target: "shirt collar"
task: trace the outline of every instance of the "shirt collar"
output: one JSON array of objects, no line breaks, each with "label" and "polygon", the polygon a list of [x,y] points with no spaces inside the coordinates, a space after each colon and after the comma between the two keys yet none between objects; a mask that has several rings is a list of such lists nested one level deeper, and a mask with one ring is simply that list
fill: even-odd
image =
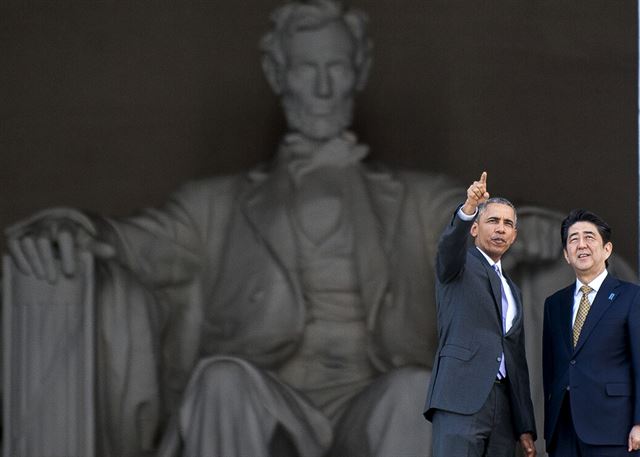
[{"label": "shirt collar", "polygon": [[[593,289],[593,291],[597,293],[608,273],[606,267],[602,273],[595,278],[587,285]],[[576,279],[576,286],[574,294],[576,296],[580,293],[580,289],[583,284],[580,280]]]},{"label": "shirt collar", "polygon": [[502,273],[501,260],[497,260],[499,261],[495,262],[483,251],[479,248],[480,247],[475,246],[478,250],[485,258],[489,263],[491,267],[494,267],[496,264]]}]

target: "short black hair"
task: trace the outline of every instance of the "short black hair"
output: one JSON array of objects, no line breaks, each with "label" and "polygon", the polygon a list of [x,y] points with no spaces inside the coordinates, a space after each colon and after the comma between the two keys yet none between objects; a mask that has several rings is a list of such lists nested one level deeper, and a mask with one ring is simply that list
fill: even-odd
[{"label": "short black hair", "polygon": [[610,243],[612,231],[610,226],[600,217],[594,213],[583,209],[573,209],[562,222],[561,227],[561,239],[563,248],[566,248],[569,227],[578,222],[588,222],[594,224],[603,240],[603,244]]},{"label": "short black hair", "polygon": [[515,207],[508,199],[501,197],[492,197],[487,200],[479,205],[478,205],[477,209],[477,213],[474,221],[478,222],[482,213],[486,210],[488,205],[493,204],[500,204],[508,206],[513,209],[514,215],[514,223],[517,227],[517,211]]}]

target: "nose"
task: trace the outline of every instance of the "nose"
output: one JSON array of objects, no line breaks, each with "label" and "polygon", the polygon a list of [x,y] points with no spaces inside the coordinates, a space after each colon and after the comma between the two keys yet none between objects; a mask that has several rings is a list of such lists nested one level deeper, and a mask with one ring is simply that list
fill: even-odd
[{"label": "nose", "polygon": [[333,82],[329,71],[325,68],[320,68],[317,74],[315,84],[315,92],[317,97],[322,98],[328,98],[332,95],[333,89]]},{"label": "nose", "polygon": [[496,231],[502,233],[506,232],[505,231],[505,224],[503,222],[499,222],[496,227]]}]

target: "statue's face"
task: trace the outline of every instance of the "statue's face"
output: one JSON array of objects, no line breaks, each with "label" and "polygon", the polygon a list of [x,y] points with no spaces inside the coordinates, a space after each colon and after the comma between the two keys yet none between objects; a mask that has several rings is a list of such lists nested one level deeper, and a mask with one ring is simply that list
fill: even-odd
[{"label": "statue's face", "polygon": [[287,43],[287,62],[284,71],[282,101],[289,127],[314,140],[321,141],[331,139],[349,127],[352,119],[353,103],[356,81],[356,71],[354,65],[354,42],[345,25],[340,22],[332,22],[321,28],[296,32]]}]

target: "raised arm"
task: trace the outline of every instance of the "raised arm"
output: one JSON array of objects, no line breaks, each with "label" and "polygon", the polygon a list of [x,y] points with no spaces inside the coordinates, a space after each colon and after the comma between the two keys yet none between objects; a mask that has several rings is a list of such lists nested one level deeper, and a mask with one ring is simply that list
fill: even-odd
[{"label": "raised arm", "polygon": [[463,205],[458,208],[453,216],[451,222],[445,229],[440,239],[438,246],[436,264],[436,273],[439,281],[443,283],[448,282],[457,277],[464,267],[466,252],[466,244],[469,234],[469,230],[472,224],[477,211],[478,206],[489,198],[489,194],[487,190],[487,173],[483,172],[479,180],[472,183],[467,190],[467,197]]}]

